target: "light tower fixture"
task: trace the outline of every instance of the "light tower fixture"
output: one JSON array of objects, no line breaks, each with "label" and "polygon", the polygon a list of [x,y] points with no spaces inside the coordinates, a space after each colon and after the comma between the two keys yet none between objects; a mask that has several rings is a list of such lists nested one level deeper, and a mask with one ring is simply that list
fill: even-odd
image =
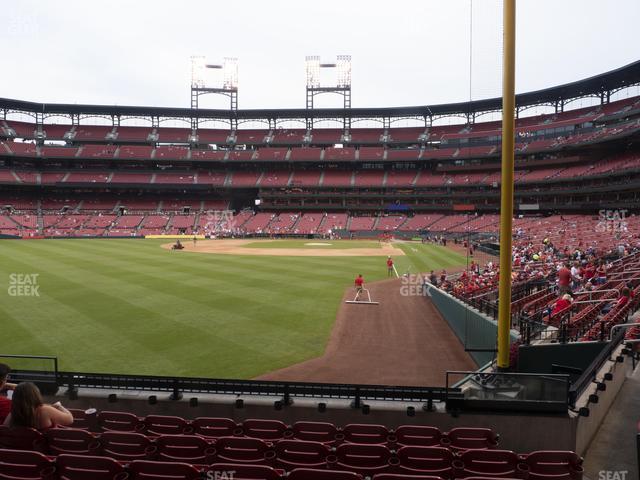
[{"label": "light tower fixture", "polygon": [[[345,114],[343,118],[343,123],[346,136],[350,127],[350,119],[346,111],[351,108],[351,55],[338,55],[335,62],[329,63],[322,63],[319,56],[305,56],[306,82],[306,109],[310,111],[314,110],[314,96],[324,93],[333,93],[343,96],[343,107],[345,110]],[[335,69],[337,74],[335,84],[329,85],[324,85],[321,81],[321,71],[324,69]],[[307,114],[307,130],[313,129],[313,113]]]},{"label": "light tower fixture", "polygon": [[[235,57],[225,57],[222,64],[215,64],[207,63],[204,56],[195,55],[191,57],[191,108],[194,115],[191,116],[192,142],[197,142],[198,117],[195,114],[199,107],[199,96],[209,94],[215,94],[227,96],[230,100],[230,109],[232,113],[230,120],[231,131],[235,131],[237,127],[238,67],[238,59]],[[222,74],[211,75],[216,69]]]}]

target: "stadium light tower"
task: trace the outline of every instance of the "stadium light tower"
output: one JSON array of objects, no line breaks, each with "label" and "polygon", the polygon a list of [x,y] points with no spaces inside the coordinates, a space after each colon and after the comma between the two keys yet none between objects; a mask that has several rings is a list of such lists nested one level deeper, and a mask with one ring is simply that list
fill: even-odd
[{"label": "stadium light tower", "polygon": [[[191,108],[194,113],[199,109],[199,96],[209,94],[217,94],[226,96],[230,98],[230,109],[233,114],[231,117],[231,130],[235,131],[237,127],[237,116],[236,114],[238,106],[238,59],[233,57],[225,57],[222,64],[207,64],[204,56],[191,56]],[[217,81],[209,85],[207,80],[209,70],[220,70],[222,73],[222,81],[218,77]],[[197,135],[198,123],[197,115],[192,115],[191,121],[192,133],[193,138]]]},{"label": "stadium light tower", "polygon": [[[343,96],[343,106],[345,113],[343,120],[344,130],[348,131],[350,127],[350,117],[345,112],[351,108],[351,55],[337,55],[335,63],[321,63],[319,56],[306,56],[305,60],[306,74],[306,109],[310,111],[314,110],[314,96],[324,93],[335,93]],[[337,73],[337,80],[335,85],[322,85],[321,80],[321,69],[336,69]],[[313,129],[313,118],[311,114],[307,116],[307,129]]]}]

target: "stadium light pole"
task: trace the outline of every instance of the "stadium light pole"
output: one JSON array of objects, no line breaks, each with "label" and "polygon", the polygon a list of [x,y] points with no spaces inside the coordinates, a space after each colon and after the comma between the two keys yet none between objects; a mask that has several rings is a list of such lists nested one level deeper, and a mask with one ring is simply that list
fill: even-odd
[{"label": "stadium light pole", "polygon": [[497,362],[498,369],[505,369],[509,368],[511,308],[511,285],[512,229],[514,186],[514,126],[515,96],[515,18],[516,0],[504,0],[503,7],[503,98],[502,121],[501,192],[500,234],[500,245],[498,335],[497,344],[498,349]]}]

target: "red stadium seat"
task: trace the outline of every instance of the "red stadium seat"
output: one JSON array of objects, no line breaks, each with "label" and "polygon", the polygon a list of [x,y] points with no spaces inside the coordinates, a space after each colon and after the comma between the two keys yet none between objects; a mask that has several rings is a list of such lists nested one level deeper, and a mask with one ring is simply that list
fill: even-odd
[{"label": "red stadium seat", "polygon": [[332,444],[343,439],[342,433],[340,435],[335,425],[325,422],[316,422],[300,421],[295,423],[292,427],[293,438],[301,440],[314,441],[328,444]]},{"label": "red stadium seat", "polygon": [[449,431],[442,439],[442,444],[454,450],[459,451],[473,449],[485,449],[496,448],[498,444],[499,438],[491,429],[483,428],[463,428],[455,428]]},{"label": "red stadium seat", "polygon": [[259,439],[236,437],[222,437],[216,441],[215,445],[217,461],[221,463],[232,463],[269,464],[274,461],[275,454],[267,443]]},{"label": "red stadium seat", "polygon": [[84,480],[88,479],[95,480],[125,480],[129,477],[123,466],[115,460],[107,457],[71,455],[63,454],[56,457],[56,472],[60,480]]},{"label": "red stadium seat", "polygon": [[201,473],[197,468],[192,465],[185,463],[159,462],[141,460],[137,460],[132,462],[129,466],[130,480],[197,480],[201,478]]},{"label": "red stadium seat", "polygon": [[522,463],[514,452],[505,450],[467,450],[461,455],[460,459],[456,459],[453,463],[454,469],[454,475],[457,479],[472,476],[502,478],[526,478],[528,467]]},{"label": "red stadium seat", "polygon": [[192,429],[187,422],[187,421],[180,417],[174,416],[149,415],[144,418],[144,422],[146,430],[146,434],[151,435],[177,435],[185,433],[191,433]]},{"label": "red stadium seat", "polygon": [[347,424],[342,431],[344,437],[344,441],[349,443],[366,444],[387,444],[389,440],[389,430],[384,426],[380,425],[358,424]]},{"label": "red stadium seat", "polygon": [[529,479],[534,480],[581,480],[583,475],[582,458],[573,452],[567,451],[535,451],[523,457],[523,461],[529,467]]},{"label": "red stadium seat", "polygon": [[420,475],[437,475],[446,478],[450,478],[452,471],[452,463],[455,457],[453,452],[445,448],[439,447],[403,446],[397,452],[397,456],[400,464],[397,471],[405,474]]},{"label": "red stadium seat", "polygon": [[409,475],[401,474],[385,473],[374,475],[372,480],[443,480],[442,477],[429,475]]},{"label": "red stadium seat", "polygon": [[31,428],[22,427],[12,428],[0,426],[0,448],[20,450],[34,450],[40,452],[46,453],[46,440],[41,432]]},{"label": "red stadium seat", "polygon": [[139,432],[144,431],[145,427],[144,423],[135,415],[131,413],[107,411],[100,411],[97,418],[98,427],[103,431],[135,432]]},{"label": "red stadium seat", "polygon": [[54,474],[55,470],[53,462],[41,453],[32,451],[27,451],[0,449],[0,478],[4,479],[27,480],[32,480],[42,478],[51,478]]},{"label": "red stadium seat", "polygon": [[48,445],[49,453],[53,455],[67,454],[82,455],[95,455],[99,452],[100,444],[96,437],[91,433],[85,430],[66,428],[52,428],[45,431],[45,435]]},{"label": "red stadium seat", "polygon": [[270,466],[256,465],[230,464],[222,463],[217,463],[205,468],[205,478],[218,479],[226,478],[236,480],[279,480],[285,477]]},{"label": "red stadium seat", "polygon": [[317,442],[313,442],[298,440],[283,440],[275,444],[274,448],[276,455],[276,465],[287,470],[291,470],[297,468],[321,468],[326,467],[327,456],[330,454],[330,449],[327,445]]},{"label": "red stadium seat", "polygon": [[142,460],[155,458],[157,447],[153,444],[149,438],[142,434],[130,432],[104,432],[100,437],[101,454],[107,456],[120,460],[132,461],[138,459]]},{"label": "red stadium seat", "polygon": [[77,429],[90,430],[95,429],[96,425],[96,418],[95,414],[91,415],[87,415],[85,410],[79,409],[68,409],[70,413],[72,413],[74,421],[73,422],[72,427]]},{"label": "red stadium seat", "polygon": [[228,436],[233,436],[237,434],[241,434],[242,430],[233,420],[226,418],[202,417],[197,417],[191,424],[194,434],[210,438],[218,438]]},{"label": "red stadium seat", "polygon": [[287,437],[291,438],[292,434],[287,425],[280,421],[276,420],[248,419],[242,423],[243,434],[248,437],[261,439],[267,441],[277,441]]},{"label": "red stadium seat", "polygon": [[441,442],[442,434],[438,428],[429,426],[421,426],[405,425],[397,428],[395,432],[396,442],[398,445],[407,446],[440,446]]},{"label": "red stadium seat", "polygon": [[216,451],[214,447],[202,437],[191,435],[167,435],[156,438],[157,452],[157,458],[162,461],[183,462],[195,464],[208,464],[213,463]]},{"label": "red stadium seat", "polygon": [[295,469],[287,475],[287,480],[361,480],[363,479],[362,475],[353,472],[329,470],[307,469]]},{"label": "red stadium seat", "polygon": [[380,445],[354,444],[346,443],[341,445],[336,449],[335,456],[329,456],[327,460],[329,469],[334,469],[345,470],[359,473],[365,476],[370,476],[377,473],[382,473],[390,471],[391,467],[397,467],[398,463],[397,458],[393,458],[391,452],[386,446]]}]

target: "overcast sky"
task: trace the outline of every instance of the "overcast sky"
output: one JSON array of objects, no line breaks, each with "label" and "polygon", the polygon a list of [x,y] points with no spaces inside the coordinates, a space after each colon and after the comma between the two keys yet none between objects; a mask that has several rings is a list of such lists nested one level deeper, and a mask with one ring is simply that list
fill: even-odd
[{"label": "overcast sky", "polygon": [[[502,0],[484,0],[466,0],[422,0],[366,1],[326,0],[311,3],[298,0],[173,1],[111,0],[107,2],[20,0],[3,9],[0,43],[3,47],[0,96],[42,102],[56,102],[189,107],[190,55],[205,55],[210,63],[220,63],[225,56],[239,57],[239,108],[305,108],[304,55],[320,55],[324,62],[334,61],[337,54],[352,54],[352,106],[357,107],[420,105],[462,101],[499,95],[501,75]],[[528,91],[580,79],[628,64],[639,59],[640,0],[519,0],[517,22],[517,92]],[[326,95],[318,98],[318,106],[338,106],[340,98]],[[210,98],[204,106],[226,109],[227,100]],[[470,25],[472,29],[472,58],[470,75]],[[333,78],[328,72],[325,78],[330,83]],[[212,74],[211,83],[220,79]]]}]

